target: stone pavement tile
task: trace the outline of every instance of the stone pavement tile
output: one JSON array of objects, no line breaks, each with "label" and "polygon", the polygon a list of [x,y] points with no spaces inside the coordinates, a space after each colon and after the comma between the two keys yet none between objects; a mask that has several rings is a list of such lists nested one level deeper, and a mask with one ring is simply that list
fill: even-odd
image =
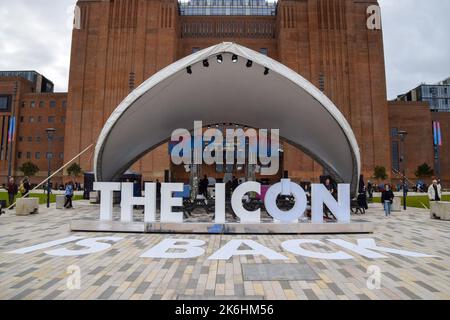
[{"label": "stone pavement tile", "polygon": [[[375,221],[377,229],[374,235],[307,235],[302,236],[286,235],[239,235],[243,239],[251,239],[287,256],[290,260],[279,262],[272,262],[261,256],[238,256],[226,261],[211,261],[206,259],[220,247],[237,236],[182,235],[182,237],[206,240],[206,254],[197,258],[182,260],[138,258],[142,253],[165,238],[180,238],[180,235],[92,233],[69,233],[67,223],[73,213],[55,210],[44,212],[37,217],[1,216],[0,239],[9,239],[0,243],[0,299],[41,299],[48,297],[55,299],[144,299],[173,299],[180,295],[231,296],[235,295],[254,296],[277,299],[349,299],[449,299],[450,275],[450,258],[446,239],[450,233],[450,224],[431,220],[426,210],[414,209],[386,220],[382,219],[382,209],[373,205],[364,219]],[[378,245],[420,252],[440,256],[436,258],[406,258],[393,254],[386,253],[387,259],[371,260],[351,253],[355,260],[331,261],[305,258],[283,251],[280,245],[282,241],[300,238],[322,240],[324,252],[334,252],[337,248],[326,239],[336,238],[355,243],[357,238],[374,238]],[[95,254],[85,256],[61,258],[46,255],[43,250],[23,255],[4,254],[8,251],[66,237],[71,235],[90,237],[111,235],[124,238],[108,250]],[[279,280],[253,281],[245,280],[243,266],[249,264],[289,264],[308,265],[320,278],[314,281],[297,281]],[[80,290],[66,290],[67,270],[69,265],[78,265],[82,272],[82,285]],[[370,291],[367,286],[367,268],[372,265],[379,266],[382,272],[382,289]],[[78,205],[76,216],[94,219],[96,207]],[[80,249],[73,243],[63,246],[69,249]],[[305,245],[305,249],[318,250],[317,246]],[[118,208],[114,208],[114,217],[119,217]]]}]

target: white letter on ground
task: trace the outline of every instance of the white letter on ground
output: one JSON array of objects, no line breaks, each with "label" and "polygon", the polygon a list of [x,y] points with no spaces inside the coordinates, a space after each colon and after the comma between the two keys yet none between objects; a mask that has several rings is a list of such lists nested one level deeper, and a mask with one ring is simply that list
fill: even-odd
[{"label": "white letter on ground", "polygon": [[75,256],[86,255],[99,252],[110,248],[111,244],[99,242],[97,241],[108,241],[117,242],[123,239],[119,237],[99,237],[97,238],[91,238],[78,241],[76,245],[87,247],[87,249],[76,250],[72,250],[63,248],[53,250],[45,251],[46,254],[53,256],[58,256],[62,257],[67,256]]},{"label": "white letter on ground", "polygon": [[300,255],[306,257],[317,259],[334,260],[346,260],[353,259],[352,256],[342,251],[334,252],[333,253],[327,252],[328,253],[322,252],[317,252],[308,250],[301,247],[302,244],[310,244],[325,245],[322,241],[310,239],[300,239],[298,240],[289,240],[282,243],[281,246],[286,250],[294,254]]},{"label": "white letter on ground", "polygon": [[[212,260],[227,260],[236,255],[261,255],[265,257],[270,260],[287,260],[287,257],[272,250],[256,242],[256,241],[244,239],[244,240],[237,239],[230,241],[207,259]],[[239,250],[239,247],[244,244],[251,248],[251,250]]]},{"label": "white letter on ground", "polygon": [[[149,250],[142,254],[140,257],[147,258],[174,259],[186,259],[199,257],[205,253],[205,249],[201,248],[205,243],[205,241],[196,239],[165,239],[153,247]],[[168,252],[170,249],[183,250],[183,252]]]},{"label": "white letter on ground", "polygon": [[382,247],[377,246],[374,239],[357,239],[357,245],[340,239],[330,239],[329,241],[349,250],[350,250],[370,259],[375,259],[386,258],[386,256],[380,254],[372,251],[371,250],[401,255],[404,256],[420,258],[433,257],[433,256],[415,252],[401,250]]}]

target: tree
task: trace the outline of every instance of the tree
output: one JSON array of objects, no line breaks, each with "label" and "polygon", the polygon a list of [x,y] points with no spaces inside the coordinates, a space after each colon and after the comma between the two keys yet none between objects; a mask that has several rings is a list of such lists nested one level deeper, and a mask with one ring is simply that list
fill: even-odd
[{"label": "tree", "polygon": [[386,172],[386,168],[382,166],[376,166],[374,170],[374,179],[381,180],[385,180],[389,177],[388,176]]},{"label": "tree", "polygon": [[35,175],[40,171],[39,167],[35,164],[31,162],[25,162],[19,169],[22,173],[23,171],[24,176],[26,176],[30,177]]},{"label": "tree", "polygon": [[68,167],[67,170],[68,175],[75,178],[79,177],[82,173],[82,169],[79,164],[75,163],[74,163]]},{"label": "tree", "polygon": [[423,164],[419,166],[418,167],[415,173],[416,177],[421,178],[428,178],[434,175],[434,170],[426,163]]}]

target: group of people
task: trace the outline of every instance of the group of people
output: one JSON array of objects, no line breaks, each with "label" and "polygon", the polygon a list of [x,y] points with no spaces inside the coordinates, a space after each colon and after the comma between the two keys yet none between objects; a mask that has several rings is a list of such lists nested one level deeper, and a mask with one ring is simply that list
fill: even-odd
[{"label": "group of people", "polygon": [[[391,216],[392,206],[395,196],[390,185],[386,183],[384,190],[382,191],[381,202],[383,204],[386,217]],[[431,202],[438,201],[442,201],[442,186],[440,180],[433,180],[432,184],[428,187],[428,197]]]},{"label": "group of people", "polygon": [[31,189],[31,185],[30,185],[28,177],[24,177],[21,182],[19,186],[15,183],[15,179],[11,176],[8,180],[8,183],[6,187],[8,194],[8,205],[12,210],[12,206],[15,202],[15,197],[20,193],[22,197],[29,197],[29,193]]},{"label": "group of people", "polygon": [[[10,177],[8,180],[8,183],[6,187],[8,194],[8,205],[11,211],[12,210],[17,196],[20,192],[20,196],[24,198],[28,198],[32,189],[30,182],[28,177],[24,177],[19,185],[17,185],[14,178]],[[65,202],[64,207],[68,209],[73,208],[72,201],[75,189],[74,184],[71,180],[70,182],[66,184],[65,191]]]}]

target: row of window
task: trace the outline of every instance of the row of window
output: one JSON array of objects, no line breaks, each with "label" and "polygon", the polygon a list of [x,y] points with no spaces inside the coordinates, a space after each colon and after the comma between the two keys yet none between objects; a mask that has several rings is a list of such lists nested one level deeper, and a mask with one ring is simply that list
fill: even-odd
[{"label": "row of window", "polygon": [[[43,117],[41,116],[35,117],[31,116],[27,118],[29,123],[33,123],[35,122],[40,123],[43,121]],[[49,116],[47,120],[48,120],[48,123],[56,123],[56,117],[54,116]],[[62,123],[65,123],[66,119],[63,115],[60,119],[61,124]],[[20,117],[20,122],[23,123],[25,122],[25,117],[23,116]]]},{"label": "row of window", "polygon": [[[50,108],[56,108],[57,106],[57,102],[53,100],[49,103]],[[39,101],[38,105],[40,109],[45,107],[45,101]],[[36,107],[36,103],[35,101],[31,101],[29,102],[30,108],[34,108]],[[65,108],[67,107],[67,103],[64,99],[61,104],[62,107]],[[25,108],[26,106],[26,102],[22,102],[22,108]]]},{"label": "row of window", "polygon": [[[20,151],[17,154],[17,158],[21,160],[24,155],[26,159],[32,159],[32,152],[28,152],[24,153]],[[47,152],[45,155],[46,159],[50,159],[49,158],[53,159],[54,155],[52,152]],[[35,152],[34,157],[34,159],[38,160],[41,159],[41,152]],[[62,153],[59,153],[59,159],[63,160],[64,158],[64,153],[60,152]]]},{"label": "row of window", "polygon": [[[33,142],[33,140],[38,143],[42,141],[41,137],[39,136],[37,136],[34,140],[33,137],[29,136],[26,140],[29,142]],[[19,138],[19,142],[21,142],[25,141],[25,138],[21,136]],[[58,141],[63,142],[64,142],[64,137],[60,137],[59,136]],[[44,138],[44,141],[48,140],[46,139],[48,138]]]}]

